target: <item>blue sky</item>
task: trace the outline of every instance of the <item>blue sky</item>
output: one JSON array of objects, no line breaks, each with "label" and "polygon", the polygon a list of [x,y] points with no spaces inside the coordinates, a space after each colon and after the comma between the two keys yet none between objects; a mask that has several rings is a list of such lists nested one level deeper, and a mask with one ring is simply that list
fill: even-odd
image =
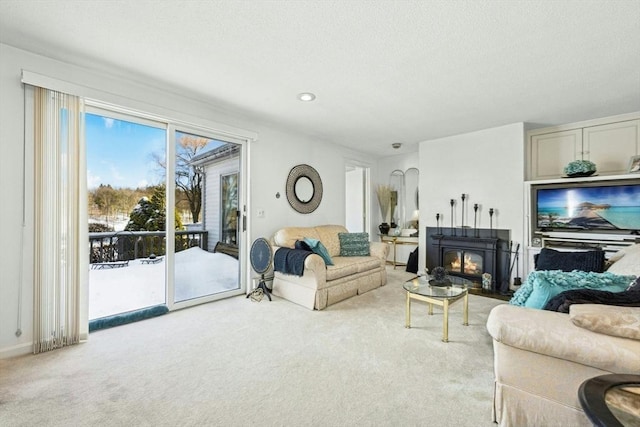
[{"label": "blue sky", "polygon": [[87,170],[88,188],[93,189],[102,184],[109,184],[115,188],[132,188],[143,187],[160,183],[163,178],[163,171],[152,157],[152,153],[157,153],[164,158],[166,142],[165,130],[120,120],[113,119],[87,113],[85,120],[85,126],[87,150]]},{"label": "blue sky", "polygon": [[537,195],[539,207],[565,207],[584,202],[589,202],[597,204],[609,204],[612,206],[640,206],[640,186],[626,185],[624,186],[598,187],[588,187],[565,189],[547,189],[539,191]]}]

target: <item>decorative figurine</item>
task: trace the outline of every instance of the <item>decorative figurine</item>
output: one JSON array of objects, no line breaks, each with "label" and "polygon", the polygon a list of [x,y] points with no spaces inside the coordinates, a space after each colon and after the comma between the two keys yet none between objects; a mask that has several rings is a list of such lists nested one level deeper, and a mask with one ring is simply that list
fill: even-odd
[{"label": "decorative figurine", "polygon": [[431,273],[432,279],[428,281],[430,285],[435,286],[447,286],[451,284],[450,280],[447,277],[447,272],[445,268],[441,266],[433,268]]},{"label": "decorative figurine", "polygon": [[490,273],[483,273],[482,276],[482,289],[490,291],[492,288],[492,277]]}]

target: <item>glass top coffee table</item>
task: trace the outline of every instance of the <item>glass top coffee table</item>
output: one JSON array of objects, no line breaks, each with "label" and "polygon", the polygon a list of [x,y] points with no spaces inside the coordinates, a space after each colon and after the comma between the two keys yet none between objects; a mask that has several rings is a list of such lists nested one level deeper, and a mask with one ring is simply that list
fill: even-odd
[{"label": "glass top coffee table", "polygon": [[450,283],[446,286],[438,286],[430,284],[431,276],[420,276],[404,283],[403,287],[406,291],[406,328],[410,328],[411,316],[411,300],[416,300],[423,301],[428,303],[428,314],[433,315],[433,306],[436,305],[443,308],[443,342],[448,342],[448,312],[451,305],[460,300],[464,301],[463,310],[463,325],[468,326],[468,288],[472,286],[472,282],[466,279],[453,276],[448,277]]}]

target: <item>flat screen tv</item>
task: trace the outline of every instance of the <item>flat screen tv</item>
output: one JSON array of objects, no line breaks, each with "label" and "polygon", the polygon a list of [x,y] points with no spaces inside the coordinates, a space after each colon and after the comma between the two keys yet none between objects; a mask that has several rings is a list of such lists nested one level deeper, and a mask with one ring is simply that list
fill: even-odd
[{"label": "flat screen tv", "polygon": [[636,234],[640,233],[640,180],[631,180],[605,181],[594,181],[582,183],[552,184],[532,185],[532,204],[534,229],[540,231],[585,231],[605,233],[615,233]]}]

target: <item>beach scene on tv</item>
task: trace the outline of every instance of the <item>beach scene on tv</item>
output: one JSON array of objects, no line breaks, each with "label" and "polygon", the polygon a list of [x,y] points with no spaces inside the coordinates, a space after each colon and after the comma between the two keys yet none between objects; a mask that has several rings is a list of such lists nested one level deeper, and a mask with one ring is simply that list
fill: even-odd
[{"label": "beach scene on tv", "polygon": [[537,224],[539,228],[558,229],[609,230],[626,230],[635,231],[640,230],[640,185],[619,185],[617,186],[607,186],[572,188],[539,189],[537,193]]}]

